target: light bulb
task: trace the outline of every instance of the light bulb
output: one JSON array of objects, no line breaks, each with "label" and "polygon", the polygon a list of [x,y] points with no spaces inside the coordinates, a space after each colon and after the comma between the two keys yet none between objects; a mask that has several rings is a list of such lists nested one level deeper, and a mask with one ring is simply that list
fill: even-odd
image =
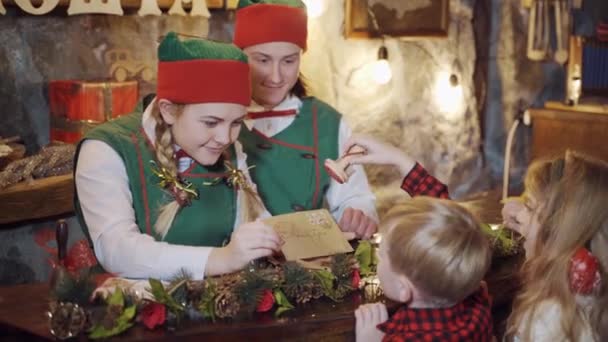
[{"label": "light bulb", "polygon": [[325,0],[304,0],[307,10],[307,14],[309,18],[316,18],[322,15],[325,11],[326,7]]},{"label": "light bulb", "polygon": [[439,72],[435,84],[435,101],[440,111],[444,113],[448,118],[453,119],[463,110],[464,102],[462,85],[458,81],[457,77],[451,77],[456,76],[447,72]]},{"label": "light bulb", "polygon": [[376,83],[381,84],[386,84],[391,80],[392,76],[392,71],[390,65],[386,59],[382,59],[375,61],[372,70],[372,77]]}]

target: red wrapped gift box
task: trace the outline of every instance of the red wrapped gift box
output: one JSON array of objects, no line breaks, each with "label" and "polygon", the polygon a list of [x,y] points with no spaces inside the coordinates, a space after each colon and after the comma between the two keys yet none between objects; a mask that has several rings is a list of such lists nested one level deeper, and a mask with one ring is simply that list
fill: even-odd
[{"label": "red wrapped gift box", "polygon": [[69,143],[77,143],[87,131],[97,125],[113,118],[133,112],[137,104],[138,98],[138,86],[137,81],[126,81],[122,82],[106,81],[58,80],[49,82],[49,92],[51,127],[51,140],[57,140]]}]

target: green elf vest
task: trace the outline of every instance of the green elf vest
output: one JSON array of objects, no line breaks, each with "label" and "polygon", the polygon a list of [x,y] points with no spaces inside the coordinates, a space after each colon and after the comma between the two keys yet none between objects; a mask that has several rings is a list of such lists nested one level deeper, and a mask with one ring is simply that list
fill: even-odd
[{"label": "green elf vest", "polygon": [[[111,121],[95,128],[86,134],[85,139],[101,140],[111,146],[121,157],[125,165],[129,181],[129,185],[133,200],[136,222],[141,232],[154,236],[156,240],[162,240],[155,232],[154,227],[160,206],[171,201],[170,195],[158,186],[159,178],[151,172],[150,160],[155,160],[153,148],[142,127],[142,113],[134,113]],[[180,174],[184,179],[192,183],[194,188],[198,190],[199,198],[193,199],[190,206],[181,208],[177,214],[170,229],[163,240],[171,244],[220,247],[227,241],[232,233],[236,215],[236,192],[223,182],[213,185],[204,185],[222,176],[225,171],[223,167],[218,171],[212,172],[194,161],[189,169]],[[75,209],[81,225],[88,236],[87,230],[76,192],[75,197]],[[233,160],[235,155],[234,147],[229,152]],[[76,161],[80,150],[79,144],[76,155]],[[237,165],[234,159],[232,165]]]},{"label": "green elf vest", "polygon": [[323,206],[323,200],[330,184],[330,178],[324,168],[325,159],[338,159],[338,140],[341,115],[329,105],[313,97],[302,98],[303,105],[292,124],[282,131],[272,137],[267,137],[256,129],[250,130],[244,127],[239,138],[248,157],[248,165],[256,165],[250,172],[253,180],[256,184],[261,197],[272,216],[296,211],[318,209]]}]

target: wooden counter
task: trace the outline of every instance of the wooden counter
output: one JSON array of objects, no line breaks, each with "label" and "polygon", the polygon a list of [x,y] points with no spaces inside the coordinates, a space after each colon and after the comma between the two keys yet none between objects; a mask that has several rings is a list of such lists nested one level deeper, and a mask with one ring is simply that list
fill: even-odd
[{"label": "wooden counter", "polygon": [[[276,341],[284,340],[295,341],[354,341],[354,311],[360,304],[366,302],[361,293],[357,292],[338,304],[327,300],[320,300],[301,306],[277,319],[271,313],[255,314],[251,319],[243,321],[219,321],[215,323],[184,321],[174,333],[162,328],[152,331],[147,330],[141,325],[135,326],[122,335],[112,338],[113,341]],[[0,336],[12,336],[17,341],[53,341],[54,337],[50,334],[45,313],[48,307],[48,288],[46,284],[30,284],[10,287],[0,287]],[[493,268],[486,278],[490,293],[493,298],[493,310],[495,330],[500,334],[504,329],[504,323],[509,312],[510,304],[517,287],[517,281],[514,281],[513,273],[517,266],[517,258],[500,260]],[[398,306],[394,303],[386,300],[391,313]],[[84,335],[80,340],[87,340]]]},{"label": "wooden counter", "polygon": [[[140,325],[136,325],[124,334],[113,339],[117,341],[233,341],[276,341],[280,340],[301,341],[354,341],[354,311],[365,299],[361,292],[357,292],[338,304],[327,300],[320,300],[301,306],[277,319],[271,314],[257,314],[247,321],[221,321],[214,323],[185,321],[174,333],[162,328],[150,332]],[[10,287],[0,287],[0,336],[8,335],[14,337],[13,341],[50,341],[54,340],[49,331],[45,314],[48,303],[48,287],[44,284],[29,284]],[[494,324],[497,337],[501,336],[514,294],[518,288],[516,271],[522,260],[518,257],[494,258],[491,268],[485,279],[492,297]],[[500,212],[499,191],[474,198],[485,221],[495,223]],[[387,302],[390,311],[396,308],[395,303]],[[80,340],[87,340],[83,335]]]}]

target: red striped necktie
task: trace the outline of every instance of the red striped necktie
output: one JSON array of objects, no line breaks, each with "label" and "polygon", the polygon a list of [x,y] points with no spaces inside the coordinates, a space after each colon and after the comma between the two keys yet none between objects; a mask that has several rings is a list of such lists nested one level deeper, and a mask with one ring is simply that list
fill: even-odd
[{"label": "red striped necktie", "polygon": [[295,109],[287,109],[289,110],[284,110],[257,112],[249,112],[247,116],[248,119],[259,119],[263,118],[280,117],[293,115],[297,114],[297,110]]}]

